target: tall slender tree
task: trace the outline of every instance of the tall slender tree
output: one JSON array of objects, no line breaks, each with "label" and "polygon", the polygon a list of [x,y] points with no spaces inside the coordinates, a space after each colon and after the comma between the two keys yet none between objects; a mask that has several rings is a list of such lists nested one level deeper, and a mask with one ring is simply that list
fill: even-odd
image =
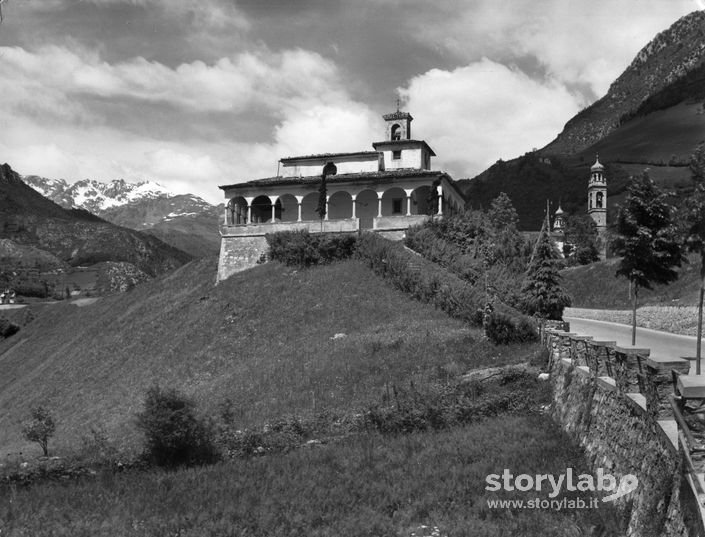
[{"label": "tall slender tree", "polygon": [[522,309],[525,313],[546,319],[561,320],[564,308],[570,306],[572,300],[561,285],[561,277],[559,271],[559,254],[555,245],[551,239],[547,225],[544,223],[531,261],[529,265],[521,291],[521,301]]},{"label": "tall slender tree", "polygon": [[687,210],[685,215],[686,227],[685,243],[689,251],[700,253],[700,284],[698,308],[698,317],[696,351],[696,374],[701,375],[702,337],[703,311],[703,301],[705,293],[705,143],[701,143],[691,157],[690,162],[690,168],[695,187],[693,194],[687,198],[686,203]]},{"label": "tall slender tree", "polygon": [[666,284],[676,280],[679,275],[674,268],[680,266],[683,258],[680,244],[677,238],[677,231],[671,217],[671,207],[665,202],[665,195],[654,183],[646,171],[639,177],[633,177],[627,189],[627,197],[619,210],[616,228],[617,237],[614,244],[616,254],[622,257],[615,275],[629,279],[632,296],[632,345],[636,345],[636,313],[640,288],[652,289],[652,284]]}]

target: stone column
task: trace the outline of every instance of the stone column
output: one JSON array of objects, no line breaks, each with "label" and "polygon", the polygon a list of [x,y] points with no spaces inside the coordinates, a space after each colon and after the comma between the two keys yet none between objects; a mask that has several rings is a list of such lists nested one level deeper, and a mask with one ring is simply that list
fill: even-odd
[{"label": "stone column", "polygon": [[297,221],[300,222],[302,221],[302,204],[303,196],[295,196],[297,201],[298,209],[298,214]]},{"label": "stone column", "polygon": [[330,196],[326,196],[326,208],[325,206],[326,212],[324,218],[325,221],[329,220],[329,204]]},{"label": "stone column", "polygon": [[406,216],[411,216],[411,197],[413,193],[413,190],[407,189],[405,189],[405,191],[407,199],[407,207]]},{"label": "stone column", "polygon": [[383,195],[382,191],[377,193],[378,197],[378,213],[377,218],[382,217],[382,201]]},{"label": "stone column", "polygon": [[438,211],[437,213],[439,216],[443,214],[443,191],[442,186],[439,185],[437,188],[438,198]]},{"label": "stone column", "polygon": [[351,195],[352,203],[352,214],[351,218],[356,218],[356,194],[352,194],[354,195]]},{"label": "stone column", "polygon": [[246,224],[251,224],[252,222],[252,203],[254,199],[253,197],[249,197],[245,198],[247,205],[247,220]]},{"label": "stone column", "polygon": [[273,199],[270,196],[270,200],[272,205],[271,220],[271,222],[274,223],[276,219],[276,201],[278,200],[278,196]]}]

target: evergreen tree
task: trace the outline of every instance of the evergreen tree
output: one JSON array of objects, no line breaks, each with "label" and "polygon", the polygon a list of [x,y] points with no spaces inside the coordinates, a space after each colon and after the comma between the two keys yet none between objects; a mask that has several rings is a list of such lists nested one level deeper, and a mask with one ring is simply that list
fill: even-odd
[{"label": "evergreen tree", "polygon": [[659,190],[645,171],[642,176],[632,178],[627,190],[627,197],[619,210],[616,227],[617,237],[614,243],[616,254],[622,257],[615,275],[625,277],[629,280],[633,298],[632,319],[632,346],[636,341],[636,314],[639,288],[652,289],[652,284],[667,284],[677,279],[678,274],[673,268],[681,265],[682,257],[681,248],[676,236],[676,230],[671,219],[671,208],[664,200],[665,194]]},{"label": "evergreen tree", "polygon": [[705,293],[705,144],[701,143],[690,159],[690,167],[695,186],[694,192],[686,201],[686,245],[689,251],[699,253],[701,258],[700,273],[700,285],[698,309],[698,318],[696,352],[696,374],[701,374],[701,359],[703,308],[703,301]]},{"label": "evergreen tree", "polygon": [[521,293],[521,303],[523,311],[529,315],[536,315],[546,319],[561,320],[564,308],[570,306],[571,299],[561,285],[561,277],[559,273],[559,256],[555,246],[551,239],[545,224],[541,231],[533,257],[529,265]]}]

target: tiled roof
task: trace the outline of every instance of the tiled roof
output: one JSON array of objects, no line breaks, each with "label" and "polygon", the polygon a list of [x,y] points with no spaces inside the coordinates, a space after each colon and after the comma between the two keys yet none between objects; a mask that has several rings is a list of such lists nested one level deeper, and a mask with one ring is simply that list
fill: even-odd
[{"label": "tiled roof", "polygon": [[[425,177],[444,176],[448,175],[444,171],[422,170],[411,168],[413,169],[402,169],[374,172],[363,172],[333,175],[326,178],[328,183],[335,183],[362,180],[372,181],[382,179],[387,179],[417,177]],[[219,186],[221,190],[240,187],[265,186],[286,185],[315,184],[321,181],[321,175],[314,176],[294,177],[285,177],[279,176],[259,179],[236,184]]]},{"label": "tiled roof", "polygon": [[287,157],[280,159],[280,162],[294,161],[297,160],[334,158],[341,157],[377,156],[378,156],[378,151],[358,151],[360,152],[340,153],[328,153],[309,155],[301,156]]}]

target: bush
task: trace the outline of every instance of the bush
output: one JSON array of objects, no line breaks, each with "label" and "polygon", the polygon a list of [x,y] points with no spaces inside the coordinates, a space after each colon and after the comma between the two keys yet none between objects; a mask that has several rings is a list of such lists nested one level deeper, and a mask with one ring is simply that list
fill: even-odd
[{"label": "bush", "polygon": [[44,456],[48,456],[48,441],[54,435],[55,429],[55,421],[50,411],[44,405],[38,405],[31,410],[30,415],[30,419],[24,422],[22,428],[24,437],[28,440],[39,444],[42,449]]},{"label": "bush", "polygon": [[214,431],[211,423],[197,415],[195,402],[173,389],[163,389],[156,386],[149,389],[145,397],[144,409],[137,417],[137,425],[144,435],[144,454],[149,461],[159,466],[173,467],[185,465],[204,464],[215,462],[218,458],[214,443]]},{"label": "bush", "polygon": [[311,234],[305,230],[298,231],[287,231],[270,234],[265,236],[269,246],[269,258],[291,266],[306,267],[351,258],[356,248],[356,236],[347,234]]},{"label": "bush", "polygon": [[514,317],[498,311],[495,311],[488,315],[485,324],[485,333],[490,341],[496,344],[508,344],[518,342],[528,342],[537,340],[536,328],[533,323],[527,318],[523,316]]},{"label": "bush", "polygon": [[4,318],[0,318],[0,338],[8,338],[15,334],[20,330],[19,326]]}]

